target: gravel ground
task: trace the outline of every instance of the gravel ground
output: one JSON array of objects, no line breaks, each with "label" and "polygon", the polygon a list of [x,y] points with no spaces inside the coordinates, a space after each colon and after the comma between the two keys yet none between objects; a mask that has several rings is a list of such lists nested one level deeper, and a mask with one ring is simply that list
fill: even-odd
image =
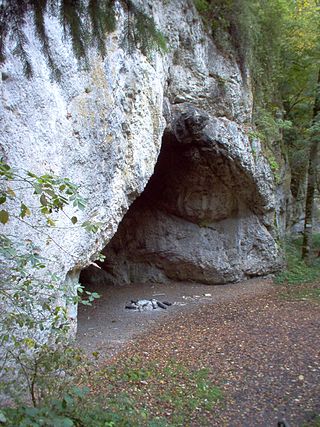
[{"label": "gravel ground", "polygon": [[[224,403],[206,415],[210,426],[249,427],[253,426],[266,427],[276,426],[279,420],[285,418],[292,427],[300,427],[320,411],[320,366],[319,343],[320,308],[318,304],[307,301],[293,301],[281,299],[269,280],[253,280],[246,283],[216,287],[179,285],[167,290],[166,299],[170,296],[178,303],[187,301],[186,305],[176,305],[166,311],[154,313],[126,313],[123,308],[129,294],[123,287],[119,292],[114,290],[108,294],[110,298],[103,298],[97,307],[84,310],[80,313],[79,328],[79,344],[85,348],[89,342],[91,350],[100,346],[102,357],[113,355],[106,363],[114,363],[128,356],[138,356],[149,361],[160,362],[172,358],[192,368],[210,367],[213,381],[223,389]],[[103,307],[111,303],[113,297],[121,303],[106,313]],[[149,297],[145,293],[140,296],[137,286],[132,296],[130,287],[130,297]],[[154,287],[150,292],[161,293],[160,288]],[[198,426],[196,422],[190,421],[190,426]],[[204,297],[204,293],[211,293],[211,297]],[[112,329],[113,324],[118,324],[118,329]],[[118,339],[116,344],[109,342]],[[148,288],[139,288],[145,292]]]}]

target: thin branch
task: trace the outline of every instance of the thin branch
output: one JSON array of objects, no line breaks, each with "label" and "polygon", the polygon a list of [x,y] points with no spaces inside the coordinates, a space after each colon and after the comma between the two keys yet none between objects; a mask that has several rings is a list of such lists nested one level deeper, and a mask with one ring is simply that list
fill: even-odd
[{"label": "thin branch", "polygon": [[60,249],[69,256],[74,259],[76,259],[76,257],[64,249],[56,240],[52,238],[52,236],[48,233],[38,230],[38,227],[31,224],[17,216],[13,215],[12,216],[12,217],[20,221],[31,228],[35,230],[37,233],[42,234],[48,238]]}]

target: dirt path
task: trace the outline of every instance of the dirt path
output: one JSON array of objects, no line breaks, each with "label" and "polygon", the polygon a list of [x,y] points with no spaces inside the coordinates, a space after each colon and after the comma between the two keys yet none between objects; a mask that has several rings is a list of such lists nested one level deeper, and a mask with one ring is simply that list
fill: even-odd
[{"label": "dirt path", "polygon": [[[164,312],[148,313],[124,312],[123,305],[131,296],[125,288],[114,295],[108,290],[109,298],[114,297],[118,302],[110,308],[107,298],[101,300],[99,307],[87,309],[80,314],[79,342],[83,346],[90,342],[91,348],[101,345],[103,354],[114,355],[112,362],[134,355],[146,360],[160,362],[172,358],[192,368],[209,367],[214,381],[222,388],[225,397],[223,404],[207,415],[208,425],[212,426],[249,427],[253,426],[266,427],[276,426],[280,419],[286,418],[292,427],[300,427],[320,411],[320,365],[319,344],[320,306],[306,301],[295,302],[281,299],[270,281],[254,280],[244,283],[220,287],[192,286],[181,285],[166,290],[166,298],[187,304],[176,305]],[[135,288],[133,297],[148,297],[146,287]],[[156,285],[150,292],[163,293]],[[105,303],[110,309],[107,315],[103,308]],[[203,297],[205,293],[211,293],[211,297]],[[198,426],[196,422],[189,425]],[[116,321],[110,325],[110,320]]]}]

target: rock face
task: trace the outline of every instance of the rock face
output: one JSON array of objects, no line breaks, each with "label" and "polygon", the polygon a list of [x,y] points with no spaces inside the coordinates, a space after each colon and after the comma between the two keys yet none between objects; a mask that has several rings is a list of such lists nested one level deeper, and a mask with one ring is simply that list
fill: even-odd
[{"label": "rock face", "polygon": [[[71,49],[71,41],[64,38],[60,23],[53,17],[46,17],[46,24],[55,61],[62,72],[61,83],[53,81],[34,32],[31,17],[24,30],[28,43],[27,48],[34,70],[34,77],[28,81],[24,75],[21,63],[13,54],[13,41],[7,40],[7,62],[2,66],[0,88],[1,156],[13,166],[40,174],[48,172],[66,177],[81,185],[88,202],[85,210],[77,214],[80,222],[89,219],[101,223],[100,231],[93,236],[79,226],[72,227],[63,215],[57,215],[58,228],[48,231],[53,239],[49,245],[47,237],[19,224],[20,237],[34,240],[50,259],[49,266],[72,291],[77,284],[80,271],[87,266],[103,248],[107,257],[101,274],[91,267],[83,273],[83,279],[108,280],[117,283],[151,280],[194,280],[206,283],[222,283],[274,271],[279,266],[277,246],[272,236],[274,208],[272,175],[257,140],[250,144],[245,131],[251,115],[251,93],[247,78],[243,77],[235,60],[220,52],[206,33],[191,1],[174,0],[167,2],[140,2],[146,12],[153,15],[158,26],[168,39],[169,52],[164,55],[155,52],[147,58],[138,51],[128,54],[120,45],[126,16],[119,6],[117,31],[107,37],[107,56],[103,61],[94,49],[89,54],[89,69],[80,69]],[[32,194],[24,195],[31,206],[34,201]],[[16,225],[13,221],[5,228],[10,232]]]}]

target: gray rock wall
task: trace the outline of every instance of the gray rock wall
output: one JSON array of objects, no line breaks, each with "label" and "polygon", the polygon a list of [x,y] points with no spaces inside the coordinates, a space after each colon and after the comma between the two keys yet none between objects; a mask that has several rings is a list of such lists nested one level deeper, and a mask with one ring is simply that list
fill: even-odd
[{"label": "gray rock wall", "polygon": [[[202,281],[206,283],[219,283],[273,271],[278,265],[277,247],[272,237],[273,211],[274,207],[272,175],[256,141],[253,148],[245,134],[251,115],[252,102],[249,84],[243,77],[236,62],[219,51],[206,33],[191,1],[173,0],[166,2],[158,0],[151,3],[140,1],[147,13],[151,14],[168,39],[168,53],[162,55],[155,52],[146,57],[137,50],[129,55],[120,45],[126,15],[119,9],[117,32],[107,36],[107,56],[103,60],[94,49],[89,53],[89,69],[79,67],[72,51],[70,40],[64,38],[61,26],[55,18],[47,16],[46,24],[55,61],[62,72],[61,83],[53,81],[34,31],[31,18],[24,30],[28,41],[27,48],[34,70],[34,76],[29,80],[24,76],[21,62],[13,55],[14,41],[7,39],[7,62],[1,67],[0,94],[1,154],[12,166],[33,171],[39,174],[48,172],[69,178],[82,186],[82,193],[87,199],[86,210],[77,213],[80,222],[88,219],[101,223],[101,230],[93,236],[78,226],[71,227],[64,215],[57,215],[57,228],[48,231],[53,240],[32,228],[12,220],[4,229],[8,234],[19,227],[19,238],[34,240],[49,259],[48,268],[59,275],[61,283],[67,282],[72,293],[79,274],[111,240],[119,227],[119,232],[111,244],[112,251],[122,243],[127,245],[122,236],[126,226],[122,219],[135,199],[142,193],[154,171],[165,130],[164,142],[179,154],[167,163],[168,173],[163,192],[153,196],[153,206],[139,207],[128,214],[129,222],[135,223],[135,218],[143,217],[143,221],[130,226],[132,245],[128,253],[120,247],[118,266],[113,277],[117,282],[136,280],[168,280],[173,279]],[[35,204],[32,194],[24,194],[27,204]],[[147,250],[136,251],[139,240]],[[71,206],[67,213],[74,214]]]}]

